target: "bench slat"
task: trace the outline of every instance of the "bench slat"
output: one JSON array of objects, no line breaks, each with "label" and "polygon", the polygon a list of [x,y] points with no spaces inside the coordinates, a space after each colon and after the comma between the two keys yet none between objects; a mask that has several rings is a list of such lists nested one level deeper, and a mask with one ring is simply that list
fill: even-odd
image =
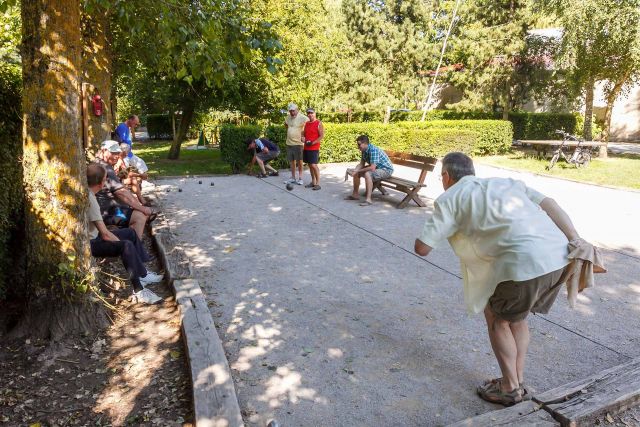
[{"label": "bench slat", "polygon": [[408,160],[412,160],[420,162],[424,162],[431,163],[435,165],[437,163],[437,159],[432,157],[422,156],[407,153],[391,151],[384,151],[390,158],[393,157],[400,159]]},{"label": "bench slat", "polygon": [[420,162],[411,160],[407,160],[389,156],[392,163],[397,165],[401,165],[418,169],[424,169],[428,171],[433,171],[435,165],[424,162]]}]

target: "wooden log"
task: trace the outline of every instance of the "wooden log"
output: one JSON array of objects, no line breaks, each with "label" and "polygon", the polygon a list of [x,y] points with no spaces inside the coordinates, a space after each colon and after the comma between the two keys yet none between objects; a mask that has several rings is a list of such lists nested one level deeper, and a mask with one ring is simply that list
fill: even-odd
[{"label": "wooden log", "polygon": [[239,406],[231,373],[221,341],[218,335],[208,307],[197,280],[189,279],[172,281],[177,301],[181,312],[183,336],[189,362],[192,385],[195,427],[239,427],[244,425]]},{"label": "wooden log", "polygon": [[192,275],[191,265],[188,258],[182,249],[176,246],[174,239],[169,232],[156,231],[152,231],[152,235],[154,239],[160,257],[165,269],[166,276],[168,283],[172,283],[173,280],[190,278]]},{"label": "wooden log", "polygon": [[534,400],[544,405],[563,426],[583,426],[592,425],[594,419],[606,413],[614,414],[625,410],[640,403],[640,357],[625,363],[605,370],[583,379],[566,384],[535,396]]},{"label": "wooden log", "polygon": [[559,426],[559,423],[554,420],[551,415],[541,408],[541,406],[531,401],[526,401],[508,408],[493,411],[473,417],[465,419],[448,426],[451,427],[475,427],[496,426],[549,427]]}]

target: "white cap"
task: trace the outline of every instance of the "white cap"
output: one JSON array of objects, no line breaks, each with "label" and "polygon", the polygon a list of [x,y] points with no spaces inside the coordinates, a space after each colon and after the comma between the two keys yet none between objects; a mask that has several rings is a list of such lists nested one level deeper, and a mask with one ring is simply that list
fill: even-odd
[{"label": "white cap", "polygon": [[105,149],[112,153],[118,153],[122,152],[122,151],[118,142],[113,140],[107,140],[103,142],[102,143],[100,148]]},{"label": "white cap", "polygon": [[288,111],[294,110],[298,110],[298,106],[294,103],[289,103],[288,106]]}]

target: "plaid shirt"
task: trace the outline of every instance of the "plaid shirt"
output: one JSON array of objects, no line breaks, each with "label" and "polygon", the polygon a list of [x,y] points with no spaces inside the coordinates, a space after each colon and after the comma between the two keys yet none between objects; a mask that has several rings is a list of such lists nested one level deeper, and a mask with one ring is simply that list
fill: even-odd
[{"label": "plaid shirt", "polygon": [[362,160],[366,163],[374,165],[375,163],[376,169],[380,169],[385,170],[392,174],[394,170],[391,162],[389,158],[383,150],[376,146],[370,143],[367,149],[362,154]]}]

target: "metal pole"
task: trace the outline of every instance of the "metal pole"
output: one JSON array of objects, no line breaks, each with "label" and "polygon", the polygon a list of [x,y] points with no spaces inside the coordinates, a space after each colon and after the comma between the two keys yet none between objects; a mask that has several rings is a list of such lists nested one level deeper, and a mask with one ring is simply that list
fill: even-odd
[{"label": "metal pole", "polygon": [[441,66],[446,48],[449,36],[452,30],[457,14],[458,8],[462,0],[457,0],[456,3],[451,21],[446,35],[444,40],[438,65],[435,71],[434,76],[428,95],[427,99],[423,106],[423,113],[420,121],[424,121],[426,117],[427,110],[432,98],[435,85],[438,76],[439,70]]}]

